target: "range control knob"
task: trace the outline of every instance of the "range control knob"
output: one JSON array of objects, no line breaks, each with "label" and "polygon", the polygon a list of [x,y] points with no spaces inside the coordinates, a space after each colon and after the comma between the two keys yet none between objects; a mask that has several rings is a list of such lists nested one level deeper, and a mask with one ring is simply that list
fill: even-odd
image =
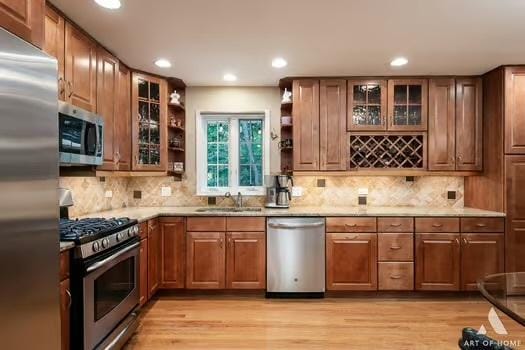
[{"label": "range control knob", "polygon": [[129,228],[127,231],[128,237],[132,237],[134,235],[133,231],[133,227]]},{"label": "range control knob", "polygon": [[139,234],[139,228],[136,224],[134,227],[133,225],[133,231],[135,235]]},{"label": "range control knob", "polygon": [[124,234],[122,232],[118,232],[120,233],[117,233],[116,238],[117,241],[121,241],[123,238]]},{"label": "range control knob", "polygon": [[109,245],[109,240],[106,238],[105,237],[102,241],[102,248],[107,248]]},{"label": "range control knob", "polygon": [[100,246],[98,241],[95,241],[92,246],[92,248],[94,252],[98,252],[100,250]]}]

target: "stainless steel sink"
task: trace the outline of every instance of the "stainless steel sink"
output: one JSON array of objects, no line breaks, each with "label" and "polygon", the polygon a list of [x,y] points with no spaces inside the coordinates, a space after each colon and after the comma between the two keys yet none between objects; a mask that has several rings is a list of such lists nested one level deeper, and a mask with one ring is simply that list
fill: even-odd
[{"label": "stainless steel sink", "polygon": [[204,208],[199,208],[195,211],[200,212],[258,212],[262,211],[262,208],[256,207],[208,207]]}]

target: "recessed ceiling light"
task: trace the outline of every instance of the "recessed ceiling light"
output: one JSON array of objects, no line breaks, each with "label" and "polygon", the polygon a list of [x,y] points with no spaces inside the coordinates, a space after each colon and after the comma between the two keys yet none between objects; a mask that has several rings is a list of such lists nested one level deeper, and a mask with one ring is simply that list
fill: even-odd
[{"label": "recessed ceiling light", "polygon": [[121,6],[121,1],[119,0],[95,0],[96,3],[101,6],[108,9],[119,9]]},{"label": "recessed ceiling light", "polygon": [[398,57],[394,59],[390,62],[390,64],[391,66],[396,67],[402,66],[407,64],[408,62],[408,60],[404,57]]},{"label": "recessed ceiling light", "polygon": [[155,61],[155,65],[162,68],[167,68],[171,67],[171,63],[168,60],[164,59],[159,59]]},{"label": "recessed ceiling light", "polygon": [[282,68],[286,66],[287,65],[287,61],[284,59],[280,57],[279,57],[272,60],[272,67],[277,68]]},{"label": "recessed ceiling light", "polygon": [[225,73],[227,74],[224,74],[223,78],[225,81],[232,82],[237,80],[237,77],[234,75],[230,73]]}]

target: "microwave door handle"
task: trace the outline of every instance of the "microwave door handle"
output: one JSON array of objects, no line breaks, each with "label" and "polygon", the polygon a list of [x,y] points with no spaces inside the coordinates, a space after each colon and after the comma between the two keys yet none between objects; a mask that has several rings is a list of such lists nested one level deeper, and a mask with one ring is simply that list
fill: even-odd
[{"label": "microwave door handle", "polygon": [[100,130],[100,124],[96,123],[95,122],[96,134],[96,156],[102,156],[103,152],[102,147],[102,136]]},{"label": "microwave door handle", "polygon": [[136,248],[140,245],[140,241],[135,243],[125,248],[110,256],[87,267],[86,272],[90,273],[96,270],[113,261],[124,254]]}]

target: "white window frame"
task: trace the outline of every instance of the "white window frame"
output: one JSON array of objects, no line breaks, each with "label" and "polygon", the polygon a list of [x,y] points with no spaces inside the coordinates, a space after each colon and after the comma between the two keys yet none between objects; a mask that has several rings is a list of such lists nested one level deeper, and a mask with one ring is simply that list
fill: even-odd
[{"label": "white window frame", "polygon": [[[196,111],[196,146],[197,196],[221,196],[228,192],[235,196],[239,192],[244,196],[259,196],[265,194],[264,177],[270,173],[270,132],[271,128],[270,123],[271,119],[269,110],[261,111],[214,112],[206,111]],[[262,186],[238,186],[239,178],[239,130],[238,119],[259,119],[263,116],[263,182]],[[207,187],[207,137],[206,122],[211,120],[216,121],[222,121],[229,120],[230,124],[230,128],[229,135],[230,139],[229,146],[229,155],[230,159],[229,170],[229,187]]]}]

